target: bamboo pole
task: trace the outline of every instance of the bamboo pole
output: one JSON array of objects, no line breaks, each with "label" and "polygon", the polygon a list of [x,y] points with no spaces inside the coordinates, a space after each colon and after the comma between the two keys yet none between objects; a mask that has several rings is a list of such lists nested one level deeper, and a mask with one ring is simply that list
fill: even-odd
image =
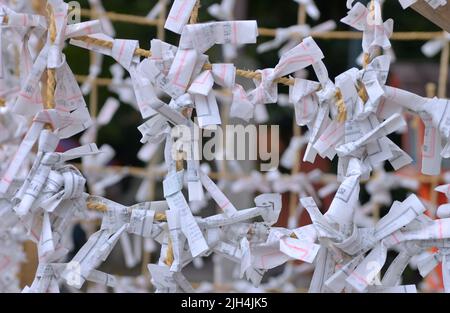
[{"label": "bamboo pole", "polygon": [[[142,167],[130,166],[120,166],[116,165],[100,166],[96,166],[92,165],[83,167],[81,163],[73,163],[71,164],[83,171],[91,171],[99,173],[116,173],[121,172],[129,175],[140,178],[147,178],[162,179],[168,172],[157,167],[144,168]],[[250,175],[235,174],[226,172],[221,177],[219,172],[210,172],[208,175],[211,179],[216,180],[220,179],[220,178],[228,180],[236,180],[242,178],[250,178]],[[323,174],[321,178],[321,182],[326,183],[336,182],[336,176],[332,174]],[[423,176],[425,182],[428,176]]]},{"label": "bamboo pole", "polygon": [[[432,176],[430,177],[431,181],[429,184],[430,188],[429,191],[430,197],[430,201],[434,207],[437,207],[438,201],[438,195],[435,189],[439,183],[440,178],[436,176]],[[431,98],[436,96],[436,86],[434,83],[430,83],[426,85],[426,93],[428,98]],[[448,54],[447,56],[447,61],[448,59]]]},{"label": "bamboo pole", "polygon": [[160,12],[158,17],[157,30],[157,38],[163,41],[165,40],[165,31],[164,26],[166,21],[167,5],[167,0],[159,0],[160,8],[161,11]]},{"label": "bamboo pole", "polygon": [[446,41],[441,52],[440,65],[439,77],[438,92],[438,97],[441,98],[446,98],[447,92],[448,74],[450,47],[450,43]]},{"label": "bamboo pole", "polygon": [[[96,118],[98,111],[98,88],[97,84],[92,84],[92,86],[89,97],[89,104],[91,116],[94,118]],[[89,51],[89,60],[90,64],[89,68],[95,61],[96,56],[96,52],[92,51]],[[93,9],[92,7],[91,11],[93,14],[97,14],[97,12],[94,7]]]},{"label": "bamboo pole", "polygon": [[[394,32],[390,39],[394,41],[425,41],[433,39],[442,38],[446,35],[441,31],[434,31],[432,32]],[[362,39],[362,32],[354,31],[328,31],[326,32],[313,32],[309,35],[315,39],[330,40],[351,40]],[[263,28],[258,28],[259,36],[268,37],[275,37],[277,29]],[[293,35],[296,37],[301,35]]]},{"label": "bamboo pole", "polygon": [[[149,194],[148,201],[151,201],[155,199],[155,180],[154,176],[151,175],[151,171],[152,167],[156,164],[158,160],[158,156],[156,154],[150,161],[150,162],[146,169],[145,169],[148,174],[147,177],[150,181],[149,190]],[[145,248],[145,237],[142,241],[142,252],[141,271],[141,275],[145,276],[149,279],[150,274],[147,268],[147,266],[151,261],[151,252],[147,251]]]},{"label": "bamboo pole", "polygon": [[[166,21],[167,5],[167,0],[159,0],[160,12],[157,21],[157,38],[163,41],[165,40],[165,31],[164,26]],[[152,171],[152,168],[156,165],[159,160],[159,155],[156,153],[150,161],[146,169],[147,174],[148,172],[147,178],[151,177],[149,187],[149,199],[150,201],[155,199],[155,190],[156,192],[155,178],[151,175]],[[152,257],[150,252],[145,249],[145,239],[142,243],[143,254],[141,268],[141,274],[149,278],[150,274],[147,268],[147,264],[151,262]]]},{"label": "bamboo pole", "polygon": [[[155,26],[159,27],[160,23],[159,18],[154,20],[146,18],[147,17],[125,14],[121,14],[113,12],[106,12],[104,15],[114,22],[121,22],[139,25]],[[392,35],[391,39],[394,40],[406,41],[421,40],[428,40],[443,37],[442,31],[437,31],[433,32],[397,32]],[[362,33],[355,31],[329,31],[327,32],[314,32],[310,35],[314,38],[327,40],[334,39],[362,39]],[[258,30],[259,36],[274,37],[276,34],[277,29],[260,27]],[[81,15],[84,17],[95,18],[99,15],[89,9],[81,9]]]},{"label": "bamboo pole", "polygon": [[[20,287],[23,288],[26,286],[30,286],[34,279],[38,264],[38,254],[37,247],[36,243],[30,240],[24,241],[23,247],[26,259],[21,265],[19,276],[20,282]],[[32,6],[36,13],[48,17],[48,13],[45,8],[46,8],[47,0],[32,0]],[[47,82],[48,78],[45,70],[41,78],[41,95],[43,103],[47,103]],[[38,45],[38,50],[41,50],[45,43],[44,40],[46,39],[40,39]]]},{"label": "bamboo pole", "polygon": [[[289,216],[288,221],[296,217],[296,213],[298,204],[298,196],[295,192],[291,192],[289,200]],[[293,167],[291,171],[291,175],[293,176],[300,172],[301,168],[301,148],[296,154],[294,163]],[[299,25],[304,25],[306,22],[306,8],[304,4],[299,4],[298,11],[298,15],[297,17]],[[295,137],[301,136],[301,128],[297,125],[296,120],[295,113],[292,120],[293,134],[294,138]]]},{"label": "bamboo pole", "polygon": [[447,3],[443,6],[438,6],[435,10],[426,2],[431,2],[428,0],[419,0],[412,4],[411,8],[413,9],[438,26],[446,31],[450,32],[450,3]]},{"label": "bamboo pole", "polygon": [[91,113],[91,117],[96,118],[98,114],[98,85],[94,84],[93,83],[89,97],[89,105]]},{"label": "bamboo pole", "polygon": [[[105,12],[105,16],[109,18],[111,21],[128,23],[132,24],[150,26],[158,26],[158,20],[153,20],[146,17],[126,14],[117,13],[113,12]],[[98,13],[90,9],[81,9],[81,16],[93,19],[100,17]]]}]

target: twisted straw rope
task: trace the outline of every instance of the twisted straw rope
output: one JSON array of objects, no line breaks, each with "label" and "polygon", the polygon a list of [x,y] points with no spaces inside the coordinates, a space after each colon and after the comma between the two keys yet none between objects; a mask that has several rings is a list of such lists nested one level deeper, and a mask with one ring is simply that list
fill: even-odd
[{"label": "twisted straw rope", "polygon": [[361,81],[358,81],[358,95],[363,101],[363,103],[366,103],[368,101],[369,97],[366,89],[364,85]]},{"label": "twisted straw rope", "polygon": [[[55,100],[56,78],[56,73],[55,69],[47,68],[47,85],[46,94],[45,109],[51,109],[55,108]],[[49,21],[49,27],[48,29],[50,42],[53,44],[56,40],[57,34],[56,23],[53,10],[49,4],[47,4],[47,13]],[[51,124],[47,123],[44,128],[51,130],[52,128]]]},{"label": "twisted straw rope", "polygon": [[[113,47],[113,42],[106,40],[94,38],[87,36],[81,36],[73,39],[82,41],[88,44],[104,47],[110,49]],[[339,112],[338,119],[340,121],[345,121],[347,113],[345,108],[345,104],[341,92],[337,89],[336,94],[338,101],[336,104]],[[238,69],[236,71],[236,75],[249,79],[261,80],[262,78],[260,73],[253,71]],[[190,17],[190,24],[198,22],[198,13],[200,6],[200,0],[197,0]],[[286,77],[282,77],[275,80],[274,82],[289,86],[294,85],[295,81],[294,79]],[[139,48],[134,51],[134,55],[149,58],[151,55],[151,51]],[[367,92],[364,87],[359,83],[358,94],[365,103],[368,99]],[[367,67],[371,60],[370,55],[366,52],[363,57],[363,68]],[[211,70],[213,66],[209,63],[206,63],[203,67],[204,70]],[[374,15],[374,1],[372,0],[370,6],[370,13]]]},{"label": "twisted straw rope", "polygon": [[[139,16],[119,13],[113,12],[106,12],[100,15],[105,16],[112,21],[119,22],[129,23],[137,25],[150,26],[157,26],[159,21],[151,19],[144,16]],[[94,18],[99,18],[100,14],[94,11],[95,10],[81,8],[80,12],[82,17],[86,17],[96,19]]]},{"label": "twisted straw rope", "polygon": [[159,213],[155,213],[154,218],[154,220],[162,222],[167,221],[167,217],[165,213],[163,213],[157,212]]},{"label": "twisted straw rope", "polygon": [[[90,211],[95,211],[99,212],[104,213],[108,211],[108,207],[106,204],[90,200],[89,199],[86,203],[87,209],[92,210]],[[167,221],[167,217],[165,213],[160,212],[156,212],[154,216],[154,221],[163,222]]]},{"label": "twisted straw rope", "polygon": [[[54,95],[56,84],[55,69],[47,68],[47,91],[46,108],[51,109],[55,107],[54,100]],[[49,38],[52,45],[56,40],[57,32],[56,27],[56,23],[54,13],[49,4],[47,7],[47,11],[49,19]]]},{"label": "twisted straw rope", "polygon": [[108,209],[106,205],[102,203],[92,201],[88,201],[86,204],[86,205],[89,210],[101,212],[103,213],[107,212]]},{"label": "twisted straw rope", "polygon": [[363,63],[362,61],[363,65],[362,63],[364,70],[367,67],[370,62],[370,54],[368,53],[364,53],[363,56]]},{"label": "twisted straw rope", "polygon": [[338,110],[338,113],[337,120],[340,124],[341,123],[345,122],[347,117],[347,112],[344,100],[341,92],[340,89],[337,89],[335,94],[337,99],[336,106]]},{"label": "twisted straw rope", "polygon": [[[86,203],[86,207],[90,210],[105,213],[108,211],[108,207],[105,204],[98,202],[88,200]],[[165,258],[164,263],[170,266],[171,266],[174,260],[173,247],[172,241],[171,240],[169,235],[169,239],[167,253]],[[157,221],[164,222],[162,221],[167,221],[167,217],[165,213],[157,212],[154,216],[154,220]]]},{"label": "twisted straw rope", "polygon": [[[371,60],[370,54],[368,53],[364,53],[363,56],[363,60],[362,65],[364,69],[367,67]],[[374,0],[371,0],[369,8],[369,13],[370,17],[374,19],[375,11],[375,4]]]},{"label": "twisted straw rope", "polygon": [[[390,39],[396,41],[418,41],[429,40],[434,39],[445,38],[445,32],[441,31],[431,31],[427,32],[423,31],[419,31],[417,32],[394,32]],[[330,40],[334,39],[339,40],[349,40],[353,39],[357,40],[362,38],[362,32],[356,31],[328,31],[326,32],[311,32],[309,35],[315,39]],[[260,37],[276,37],[277,29],[258,27],[258,33]],[[302,37],[301,34],[294,34],[290,37],[297,38]]]},{"label": "twisted straw rope", "polygon": [[197,0],[195,4],[192,12],[190,18],[189,23],[192,24],[196,24],[198,22],[199,8],[201,7],[200,0]]},{"label": "twisted straw rope", "polygon": [[170,237],[170,235],[168,241],[168,246],[166,256],[164,262],[166,265],[170,266],[172,265],[174,260],[173,245],[172,241]]},{"label": "twisted straw rope", "polygon": [[56,80],[55,69],[47,69],[47,94],[46,109],[52,109],[55,107],[55,103],[54,96],[56,85]]},{"label": "twisted straw rope", "polygon": [[[91,37],[87,36],[81,36],[72,39],[82,41],[90,45],[100,46],[111,50],[113,46],[113,42],[106,40]],[[261,74],[253,71],[238,69],[236,71],[236,75],[239,76],[250,79],[255,79],[260,80],[262,79]],[[290,86],[295,84],[295,80],[287,77],[282,77],[275,80],[275,82],[285,85]],[[134,52],[134,55],[143,57],[147,58],[152,55],[150,50],[146,50],[141,48],[137,48]],[[211,70],[213,66],[209,63],[206,63],[203,67],[204,70]]]},{"label": "twisted straw rope", "polygon": [[[111,21],[129,23],[138,25],[153,26],[157,26],[160,21],[146,18],[145,16],[140,16],[116,13],[114,12],[106,12],[104,16],[108,17]],[[415,40],[427,40],[441,38],[445,38],[445,32],[441,31],[432,31],[428,32],[397,32],[393,33],[391,39],[394,40],[408,41]],[[313,32],[310,34],[313,38],[329,40],[330,39],[362,39],[362,33],[357,31],[328,31],[326,32]],[[259,27],[258,30],[259,36],[273,37],[276,35],[277,29]],[[89,9],[83,9],[82,7],[81,12],[82,17],[98,18],[98,14]],[[297,35],[293,35],[293,37],[297,37]]]},{"label": "twisted straw rope", "polygon": [[[113,46],[113,42],[106,40],[94,38],[87,36],[82,36],[73,39],[77,40],[82,41],[88,44],[93,45],[104,47],[111,50]],[[341,95],[340,91],[335,93],[338,100],[337,104],[339,113],[338,119],[340,122],[345,121],[346,117],[346,111],[344,102]],[[236,70],[236,75],[250,79],[254,79],[261,80],[261,74],[253,71],[250,71],[239,69]],[[295,81],[293,78],[282,77],[275,80],[275,82],[285,85],[289,86],[294,85]],[[147,58],[151,56],[151,51],[138,48],[133,53],[138,56],[147,57]],[[209,63],[206,63],[203,67],[204,70],[211,70],[213,66]],[[366,91],[359,87],[359,92],[360,96],[366,94]],[[362,98],[365,103],[368,99]]]}]

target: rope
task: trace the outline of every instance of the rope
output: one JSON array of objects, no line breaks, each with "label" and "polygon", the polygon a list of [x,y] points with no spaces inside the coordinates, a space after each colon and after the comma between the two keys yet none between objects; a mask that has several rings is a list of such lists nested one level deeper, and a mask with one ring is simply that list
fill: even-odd
[{"label": "rope", "polygon": [[[372,20],[376,19],[375,18],[375,4],[374,0],[371,0],[369,7],[369,15]],[[364,69],[366,68],[371,61],[370,53],[364,53],[363,56],[363,60],[362,64]]]},{"label": "rope", "polygon": [[[438,38],[443,36],[443,32],[404,32],[402,33],[394,33],[391,39],[402,40],[424,40],[432,38]],[[362,34],[357,32],[330,31],[332,32],[312,33],[313,37],[325,39],[337,38],[338,39],[349,39],[361,38]],[[110,41],[94,38],[87,36],[82,36],[73,39],[82,41],[92,45],[101,46],[112,50],[113,43]],[[261,80],[261,74],[254,71],[239,69],[236,70],[236,75],[244,78],[251,79]],[[198,21],[198,10],[200,6],[200,1],[198,0],[195,5],[190,18],[190,23],[194,23]],[[274,82],[289,86],[294,85],[295,80],[287,77],[282,77],[275,80]],[[151,51],[139,48],[137,48],[134,53],[135,55],[147,58],[151,56]],[[259,28],[259,35],[273,36],[275,33],[275,29]],[[367,92],[364,88],[358,88],[358,94],[365,103],[368,99]],[[345,104],[343,107],[343,100],[336,104],[340,110],[340,117],[346,116]],[[363,63],[364,69],[370,62],[370,55],[365,53],[363,59]],[[210,63],[206,63],[203,67],[204,70],[211,70],[212,66]],[[370,11],[374,13],[374,1],[372,0],[370,6]],[[339,91],[336,95],[340,95]]]},{"label": "rope", "polygon": [[363,83],[359,81],[358,82],[358,95],[363,101],[363,103],[366,103],[368,100],[368,94],[366,89]]},{"label": "rope", "polygon": [[[441,31],[432,31],[428,32],[394,32],[390,40],[408,41],[421,40],[419,41],[441,38],[445,38],[445,32]],[[121,14],[113,12],[105,12],[105,15],[112,21],[129,23],[137,25],[157,26],[160,20],[155,20],[149,19],[144,16]],[[333,39],[362,39],[362,33],[355,31],[328,31],[326,32],[313,32],[310,34],[313,38],[326,40]],[[258,32],[259,36],[274,37],[276,34],[277,29],[259,27]],[[84,17],[97,18],[99,15],[89,9],[81,9],[81,15]]]},{"label": "rope", "polygon": [[[80,36],[73,39],[77,40],[82,41],[90,45],[100,46],[108,49],[112,49],[113,47],[113,42],[106,40],[91,37],[87,36]],[[134,51],[134,55],[143,57],[147,58],[151,56],[151,51],[139,48],[138,48]]]},{"label": "rope", "polygon": [[[51,109],[55,108],[55,100],[56,78],[56,73],[55,69],[47,68],[47,85],[46,94],[45,109]],[[47,11],[49,22],[48,33],[50,42],[53,44],[56,41],[57,33],[56,23],[53,10],[49,4],[47,4]],[[47,129],[52,129],[51,124],[46,124],[45,127]]]},{"label": "rope", "polygon": [[[433,31],[429,32],[397,32],[393,33],[390,39],[396,41],[412,41],[417,40],[422,41],[440,38],[445,38],[445,32],[441,31]],[[311,32],[309,35],[314,38],[326,40],[337,39],[347,40],[348,39],[362,39],[362,32],[356,31],[328,31],[326,32]],[[260,37],[275,37],[278,29],[265,28],[261,27],[257,29]],[[292,36],[294,38],[301,37],[299,33]]]},{"label": "rope", "polygon": [[198,23],[199,8],[201,7],[200,0],[197,0],[195,4],[192,12],[190,17],[189,24],[194,24]]},{"label": "rope", "polygon": [[[55,107],[54,96],[56,85],[55,69],[47,69],[47,92],[46,105],[46,109],[51,109]],[[48,29],[50,42],[55,44],[57,34],[56,23],[53,10],[49,4],[47,7],[47,12],[49,20],[49,27]]]},{"label": "rope", "polygon": [[86,205],[89,210],[96,211],[104,213],[107,212],[108,209],[106,205],[101,203],[92,201],[88,201],[86,204]]},{"label": "rope", "polygon": [[[110,12],[105,12],[104,16],[108,18],[112,21],[120,22],[129,23],[137,25],[152,26],[157,26],[159,21],[150,19],[144,16],[140,16]],[[94,18],[98,18],[99,14],[88,9],[81,9],[81,16],[85,17]]]},{"label": "rope", "polygon": [[370,62],[370,54],[368,53],[364,53],[363,56],[363,68],[366,68]]},{"label": "rope", "polygon": [[166,256],[164,262],[166,265],[171,266],[173,264],[174,258],[173,249],[173,245],[172,241],[169,236],[168,246]]},{"label": "rope", "polygon": [[338,89],[337,89],[335,94],[337,99],[336,106],[338,110],[338,113],[337,120],[340,124],[341,123],[345,122],[347,117],[347,113],[345,104],[341,91]]},{"label": "rope", "polygon": [[154,220],[162,222],[165,221],[167,221],[167,217],[165,213],[163,213],[157,212],[159,213],[155,213],[154,218]]},{"label": "rope", "polygon": [[[108,49],[112,49],[113,42],[106,40],[94,38],[87,36],[81,36],[73,39],[77,40],[82,41],[89,44],[103,47]],[[236,74],[239,76],[244,77],[250,79],[256,79],[261,80],[261,74],[254,71],[247,70],[237,69]],[[296,80],[285,77],[282,77],[275,80],[276,83],[278,83],[289,86],[294,85],[295,81]],[[135,55],[147,58],[151,56],[151,51],[139,48],[137,48],[134,52]],[[203,68],[204,70],[208,70],[212,69],[212,64],[206,63]]]},{"label": "rope", "polygon": [[47,69],[47,94],[46,105],[46,109],[53,109],[55,106],[54,98],[54,94],[56,86],[56,80],[55,69]]},{"label": "rope", "polygon": [[53,10],[52,9],[50,5],[47,6],[47,11],[49,19],[49,24],[48,28],[49,32],[50,40],[52,44],[56,41],[57,32],[56,23]]},{"label": "rope", "polygon": [[370,18],[374,18],[375,14],[375,1],[373,0],[371,0],[369,8],[369,15],[372,17]]},{"label": "rope", "polygon": [[40,14],[42,14],[44,11],[45,13],[44,2],[43,0],[31,0],[31,6],[33,10],[34,11]]},{"label": "rope", "polygon": [[[90,200],[89,199],[86,203],[87,209],[92,210],[90,211],[95,211],[103,213],[105,213],[108,211],[108,207],[106,204]],[[167,221],[167,217],[165,213],[160,212],[156,212],[154,216],[154,221],[163,222]]]}]

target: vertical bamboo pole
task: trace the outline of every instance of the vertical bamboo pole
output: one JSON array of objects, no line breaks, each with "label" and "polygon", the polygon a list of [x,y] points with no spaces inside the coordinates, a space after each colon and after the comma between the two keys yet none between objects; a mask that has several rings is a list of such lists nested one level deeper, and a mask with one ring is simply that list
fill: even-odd
[{"label": "vertical bamboo pole", "polygon": [[[158,16],[157,33],[157,38],[163,41],[165,40],[165,31],[164,27],[166,19],[167,7],[167,0],[159,0],[160,12]],[[149,278],[149,273],[147,269],[147,264],[151,263],[151,253],[145,250],[145,240],[142,243],[143,254],[141,268],[141,274]],[[149,201],[154,200],[155,196],[155,189],[156,185],[154,180],[151,180],[149,187]],[[159,156],[155,154],[153,158],[150,162],[147,168],[149,173],[151,169],[159,160]]]},{"label": "vertical bamboo pole", "polygon": [[160,12],[158,17],[157,34],[157,38],[163,41],[165,40],[165,32],[164,27],[166,19],[167,5],[167,0],[159,0],[160,8]]},{"label": "vertical bamboo pole", "polygon": [[[429,192],[429,198],[432,204],[436,207],[438,203],[438,195],[435,189],[437,186],[439,182],[439,176],[433,176],[431,179],[430,187]],[[431,98],[436,96],[436,85],[433,83],[428,83],[426,86],[426,94],[428,98]],[[439,91],[443,91],[441,89],[441,85],[439,87]],[[447,62],[448,60],[448,50],[447,52]],[[445,54],[443,50],[442,54]],[[440,79],[440,84],[441,84],[441,80]],[[448,47],[448,43],[446,46]]]},{"label": "vertical bamboo pole", "polygon": [[[433,176],[429,183],[420,183],[420,196],[425,198],[429,200],[435,208],[438,204],[438,193],[433,189],[438,185],[439,181],[439,177]],[[431,274],[426,277],[424,281],[426,288],[430,290],[437,290],[443,288],[442,269],[441,264],[433,270]],[[435,83],[428,83],[426,86],[426,96],[430,98],[435,97],[437,88]],[[443,59],[441,54],[441,68],[442,70]],[[420,126],[423,130],[424,126],[421,121]],[[431,249],[432,253],[436,251],[435,249]],[[442,54],[445,54],[445,51],[442,51]]]},{"label": "vertical bamboo pole", "polygon": [[443,47],[442,52],[441,50],[440,67],[439,78],[438,93],[438,97],[441,98],[446,98],[447,91],[448,73],[449,61],[450,47],[450,43],[446,42]]},{"label": "vertical bamboo pole", "polygon": [[[98,113],[98,87],[96,81],[93,81],[91,91],[89,97],[89,105],[91,116],[92,118],[96,118]],[[89,68],[95,63],[96,53],[97,52],[91,51],[89,53]],[[93,8],[92,6],[91,10],[92,16],[96,16],[97,12],[97,11],[94,6]]]},{"label": "vertical bamboo pole", "polygon": [[[168,237],[168,246],[164,262],[166,265],[170,267],[173,263],[174,259],[173,248],[171,237],[169,232]],[[200,0],[197,0],[195,5],[192,11],[189,22],[191,24],[196,24],[198,21],[198,12],[200,5]],[[184,169],[184,157],[181,151],[179,151],[179,157],[176,161],[176,171],[180,171]],[[185,109],[182,113],[186,118],[190,118],[192,111],[189,109]]]},{"label": "vertical bamboo pole", "polygon": [[[376,202],[374,209],[373,214],[373,218],[376,222],[377,221],[380,219],[381,214],[380,209],[381,211],[381,205],[377,203]],[[371,0],[370,5],[371,14],[375,14],[375,5],[374,0]],[[378,49],[378,51],[376,51],[376,55],[378,55],[382,54],[382,49]],[[380,278],[381,273],[379,273],[378,276]],[[382,4],[380,4],[381,8],[382,11]],[[369,61],[370,63],[370,59],[369,57]]]},{"label": "vertical bamboo pole", "polygon": [[37,267],[38,261],[37,245],[31,240],[28,240],[23,243],[23,248],[25,253],[26,259],[21,265],[19,274],[20,284],[20,288],[24,288],[26,286],[30,286],[34,279]]},{"label": "vertical bamboo pole", "polygon": [[[298,196],[295,192],[291,191],[289,197],[289,204],[288,225],[292,219],[297,219],[296,214],[298,203]],[[293,166],[291,172],[291,176],[295,175],[300,172],[301,168],[301,149],[296,153]],[[304,4],[299,4],[297,17],[297,21],[299,25],[304,25],[306,22],[306,8]],[[301,136],[302,132],[300,126],[297,125],[296,121],[295,114],[293,114],[292,122],[292,126],[293,138],[297,136]]]},{"label": "vertical bamboo pole", "polygon": [[[96,118],[98,113],[98,86],[96,78],[92,83],[92,85],[89,96],[89,108],[90,114],[92,118]],[[90,52],[90,66],[94,60],[95,56],[95,52]],[[88,184],[89,190],[93,190],[91,184]],[[100,221],[97,221],[98,226],[100,226]],[[97,134],[95,140],[95,142],[97,138]]]},{"label": "vertical bamboo pole", "polygon": [[[296,211],[298,203],[297,194],[291,191],[289,201],[289,216],[288,221],[296,217]],[[304,4],[299,4],[297,20],[299,25],[304,25],[306,22],[306,8]],[[291,171],[291,175],[295,175],[300,172],[301,168],[301,150],[297,152],[292,170]],[[301,128],[296,124],[295,113],[292,121],[293,133],[293,137],[297,136],[301,136]]]},{"label": "vertical bamboo pole", "polygon": [[[146,239],[142,240],[142,252],[141,271],[141,275],[145,276],[145,277],[149,278],[149,274],[150,274],[147,269],[147,263],[148,265],[151,261],[151,253],[145,249],[145,240]],[[151,175],[147,175],[149,176],[145,178],[150,180],[149,189],[149,196],[147,200],[151,201],[155,199],[155,181],[153,180]],[[157,162],[159,160],[159,156],[155,154],[150,162],[147,168],[147,172],[150,173],[152,168]]]},{"label": "vertical bamboo pole", "polygon": [[306,6],[303,4],[299,4],[297,18],[297,22],[299,25],[303,25],[306,24]]},{"label": "vertical bamboo pole", "polygon": [[89,107],[91,112],[91,116],[92,118],[96,118],[98,114],[98,86],[96,81],[94,81],[89,95]]},{"label": "vertical bamboo pole", "polygon": [[[213,281],[214,289],[219,292],[226,292],[225,286],[224,277],[226,277],[224,269],[222,266],[223,261],[223,257],[219,255],[213,255]],[[221,153],[222,159],[220,162],[220,169],[218,173],[218,181],[220,181],[227,178],[227,159],[226,144],[227,140],[226,137],[226,133],[223,129],[223,136],[222,149]],[[229,121],[229,107],[230,103],[226,99],[220,107],[221,121],[224,126],[228,125]],[[221,213],[221,210],[217,207],[217,213]],[[225,92],[229,93],[229,90],[225,90]]]},{"label": "vertical bamboo pole", "polygon": [[[98,107],[98,88],[97,79],[94,79],[92,83],[91,89],[89,95],[89,106],[90,114],[92,119],[96,119],[97,117],[99,108]],[[97,53],[93,51],[89,51],[89,69],[95,62],[96,54]],[[96,222],[96,229],[100,228],[101,223],[101,219],[97,219]],[[91,11],[92,16],[96,16],[97,10],[93,7],[92,6]],[[87,285],[91,287],[92,283],[88,281]],[[97,132],[95,139],[96,142],[98,134]]]},{"label": "vertical bamboo pole", "polygon": [[[38,264],[38,260],[37,245],[33,241],[29,240],[23,243],[23,247],[26,259],[21,265],[19,276],[20,282],[20,287],[23,288],[28,285],[29,287],[34,279]],[[38,14],[45,16],[47,16],[47,13],[45,9],[47,2],[46,0],[32,0],[32,6],[33,10]],[[47,87],[47,76],[45,70],[41,80],[41,96],[43,103],[46,103],[47,99],[46,91]],[[41,50],[45,43],[45,39],[41,39],[38,46],[38,50]]]}]

